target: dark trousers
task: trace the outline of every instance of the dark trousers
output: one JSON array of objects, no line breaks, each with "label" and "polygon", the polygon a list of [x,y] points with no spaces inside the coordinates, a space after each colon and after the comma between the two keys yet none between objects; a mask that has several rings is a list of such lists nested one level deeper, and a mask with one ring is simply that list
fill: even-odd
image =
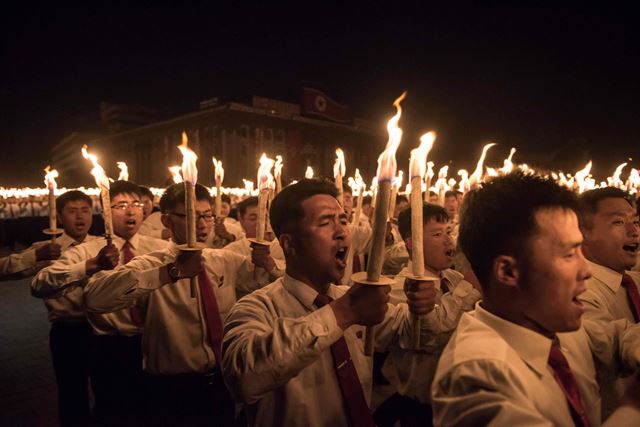
[{"label": "dark trousers", "polygon": [[93,414],[94,423],[104,425],[112,425],[116,422],[120,425],[139,425],[140,415],[144,410],[144,391],[142,365],[141,336],[93,335],[91,349],[91,378],[95,399]]},{"label": "dark trousers", "polygon": [[89,395],[88,389],[89,385],[89,356],[91,333],[91,328],[88,322],[85,320],[76,322],[54,322],[51,327],[50,334],[50,346],[52,361],[58,389],[58,413],[61,426],[87,425],[90,410]]},{"label": "dark trousers", "polygon": [[396,393],[383,402],[377,409],[374,414],[374,418],[375,424],[379,427],[393,427],[397,420],[402,427],[427,427],[433,425],[432,416],[432,409],[430,405],[426,404],[422,404],[408,397],[400,395]]},{"label": "dark trousers", "polygon": [[155,426],[233,426],[234,420],[235,405],[223,381],[219,370],[208,374],[151,375],[146,375],[147,397],[147,422]]}]

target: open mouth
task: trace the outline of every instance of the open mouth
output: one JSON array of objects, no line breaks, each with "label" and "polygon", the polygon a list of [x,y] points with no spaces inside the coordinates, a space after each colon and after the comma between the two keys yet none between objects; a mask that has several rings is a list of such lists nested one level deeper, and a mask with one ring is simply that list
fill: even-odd
[{"label": "open mouth", "polygon": [[75,222],[75,227],[78,228],[83,228],[85,227],[85,223],[83,222],[77,222],[76,224]]},{"label": "open mouth", "polygon": [[347,251],[347,247],[340,247],[336,252],[335,257],[336,259],[342,267],[346,266]]},{"label": "open mouth", "polygon": [[445,252],[445,254],[449,257],[454,257],[455,253],[455,250],[454,249],[450,249]]},{"label": "open mouth", "polygon": [[135,226],[136,224],[136,220],[134,219],[130,219],[126,221],[126,225],[129,226]]},{"label": "open mouth", "polygon": [[640,244],[638,243],[631,243],[623,246],[623,250],[628,253],[634,254],[634,255],[638,254],[638,251],[640,247]]}]

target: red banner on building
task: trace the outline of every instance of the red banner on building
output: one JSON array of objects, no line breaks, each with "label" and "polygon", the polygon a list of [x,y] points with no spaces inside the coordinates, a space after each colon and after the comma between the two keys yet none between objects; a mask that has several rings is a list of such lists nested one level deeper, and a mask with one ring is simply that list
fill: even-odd
[{"label": "red banner on building", "polygon": [[351,116],[349,107],[338,103],[319,90],[305,87],[302,94],[302,113],[305,115],[322,117],[326,119],[341,123],[351,123]]}]

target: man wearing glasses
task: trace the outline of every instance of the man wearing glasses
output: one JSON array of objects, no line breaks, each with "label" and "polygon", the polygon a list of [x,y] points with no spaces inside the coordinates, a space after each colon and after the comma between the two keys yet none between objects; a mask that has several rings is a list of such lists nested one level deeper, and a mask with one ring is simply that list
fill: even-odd
[{"label": "man wearing glasses", "polygon": [[[137,234],[142,223],[143,213],[140,191],[137,185],[130,181],[116,181],[110,185],[111,211],[114,233],[109,244],[106,238],[101,238],[70,248],[55,262],[37,274],[32,283],[32,293],[36,296],[47,299],[57,299],[78,288],[83,289],[90,277],[101,271],[110,270],[127,263],[136,256],[167,247],[169,242]],[[101,421],[110,422],[115,421],[126,422],[134,420],[141,407],[142,389],[142,358],[140,345],[142,328],[142,320],[137,310],[125,309],[111,313],[86,313],[93,330],[91,354],[91,382],[95,397],[94,415]]]},{"label": "man wearing glasses", "polygon": [[[172,233],[172,246],[138,257],[130,263],[113,271],[103,271],[93,276],[87,285],[85,295],[88,310],[100,313],[138,306],[144,314],[143,352],[149,407],[149,423],[170,425],[210,425],[223,426],[232,425],[235,406],[223,382],[220,372],[222,321],[236,300],[236,277],[252,269],[251,258],[223,249],[204,249],[200,251],[181,251],[179,245],[186,243],[186,218],[184,185],[176,184],[167,188],[160,201],[163,223]],[[195,189],[196,232],[197,242],[204,243],[211,233],[214,221],[209,191],[199,183]],[[192,295],[190,278],[196,279],[196,286]]]}]

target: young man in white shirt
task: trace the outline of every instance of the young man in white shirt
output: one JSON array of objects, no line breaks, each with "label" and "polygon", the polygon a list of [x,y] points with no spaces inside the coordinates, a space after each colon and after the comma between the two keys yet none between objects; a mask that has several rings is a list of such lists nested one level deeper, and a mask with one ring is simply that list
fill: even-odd
[{"label": "young man in white shirt", "polygon": [[[587,290],[579,297],[585,307],[585,317],[599,324],[607,324],[616,319],[625,319],[634,324],[640,320],[640,273],[630,271],[635,264],[640,243],[640,229],[638,216],[630,201],[629,195],[620,189],[613,187],[606,187],[587,191],[580,196],[580,225],[583,236],[583,252],[591,267],[592,277],[586,281]],[[619,405],[629,379],[615,379],[615,376],[600,375],[599,379],[603,401],[603,417],[607,416]]]},{"label": "young man in white shirt", "polygon": [[[640,330],[626,321],[611,323],[598,334],[588,335],[580,325],[584,307],[577,298],[585,289],[585,282],[590,276],[589,266],[581,251],[582,236],[578,227],[576,195],[550,180],[517,172],[484,182],[482,187],[467,194],[462,210],[459,242],[482,286],[483,297],[473,312],[463,314],[439,360],[432,390],[434,425],[500,425],[597,426],[601,424],[600,403],[594,361],[611,366],[621,362],[631,369],[640,367]],[[640,420],[640,383],[634,382],[636,390],[629,390],[627,404],[616,411],[604,425],[636,425]]]},{"label": "young man in white shirt", "polygon": [[228,216],[231,209],[231,201],[228,195],[222,193],[221,200],[221,217],[215,219],[214,228],[206,243],[208,247],[219,249],[224,247],[233,242],[242,239],[245,235],[241,226],[237,220]]},{"label": "young man in white shirt", "polygon": [[[78,301],[82,298],[77,295],[64,295],[58,299],[44,300],[48,313],[48,318],[51,323],[50,342],[51,357],[56,379],[58,394],[58,418],[62,426],[85,422],[90,410],[88,388],[89,380],[88,365],[91,328],[86,318],[84,310],[78,308]],[[57,236],[55,244],[48,240],[34,243],[28,250],[7,257],[8,263],[2,269],[4,273],[10,273],[4,279],[33,276],[40,270],[48,266],[67,249],[96,238],[88,234],[92,221],[92,201],[90,197],[78,190],[71,190],[57,197],[56,202],[58,219],[64,231],[62,235]]]},{"label": "young man in white shirt", "polygon": [[167,240],[170,238],[170,231],[164,227],[160,219],[162,213],[154,209],[154,196],[148,187],[143,186],[139,186],[141,194],[141,201],[143,204],[143,222],[138,232],[140,234],[160,239]]},{"label": "young man in white shirt", "polygon": [[[32,281],[32,295],[50,300],[56,300],[63,296],[72,297],[78,302],[74,309],[84,311],[84,288],[89,278],[99,271],[110,270],[129,261],[136,256],[166,247],[169,242],[138,234],[143,215],[138,185],[130,181],[117,181],[110,184],[111,207],[111,211],[114,235],[110,246],[105,238],[99,238],[68,249],[58,260],[38,273]],[[134,422],[140,406],[142,383],[142,357],[140,345],[142,325],[137,312],[126,309],[107,314],[86,313],[93,330],[91,349],[91,383],[96,398],[93,413],[100,422]]]},{"label": "young man in white shirt", "polygon": [[237,210],[239,217],[239,222],[243,229],[246,236],[226,246],[225,249],[239,254],[245,256],[249,256],[253,255],[255,259],[260,259],[260,264],[264,267],[258,267],[257,272],[252,265],[250,271],[239,273],[237,280],[238,299],[239,298],[254,290],[264,286],[284,275],[285,267],[284,254],[277,239],[272,240],[269,245],[252,244],[248,239],[256,237],[258,218],[258,198],[254,196],[241,201],[237,206]]},{"label": "young man in white shirt", "polygon": [[[364,354],[364,326],[376,325],[375,345],[380,349],[395,345],[411,345],[412,327],[408,305],[388,305],[389,286],[336,286],[345,270],[346,251],[350,240],[346,213],[336,200],[335,186],[329,181],[305,179],[282,190],[274,199],[270,212],[271,223],[285,254],[287,271],[284,277],[238,301],[226,319],[224,345],[223,374],[233,396],[247,405],[248,425],[265,426],[277,425],[294,426],[374,426],[368,406],[371,389],[371,359]],[[433,308],[434,289],[431,283],[417,283],[407,289],[411,312],[424,315]]]},{"label": "young man in white shirt", "polygon": [[[229,426],[233,424],[234,404],[222,380],[220,372],[220,356],[222,349],[222,321],[236,300],[236,279],[239,270],[246,271],[251,264],[251,257],[242,256],[224,249],[205,249],[201,251],[181,252],[178,246],[186,243],[186,218],[184,185],[176,184],[167,188],[160,201],[163,224],[171,231],[173,238],[169,247],[140,256],[113,271],[105,271],[93,276],[87,285],[85,292],[88,310],[99,313],[137,306],[145,320],[143,338],[144,368],[148,387],[146,391],[149,421],[163,422],[172,425],[212,425]],[[211,232],[214,219],[209,191],[199,183],[196,187],[196,235],[198,242],[204,243]],[[191,295],[190,277],[197,278],[196,294]]]},{"label": "young man in white shirt", "polygon": [[[448,214],[443,207],[431,204],[423,204],[423,243],[422,241],[425,275],[433,277],[436,284],[436,307],[422,320],[428,323],[433,334],[433,342],[428,351],[422,351],[395,349],[390,352],[382,369],[384,375],[394,387],[396,393],[381,405],[375,414],[378,426],[393,426],[396,420],[400,420],[403,427],[430,425],[432,416],[430,392],[433,378],[439,356],[463,313],[472,309],[481,296],[477,280],[470,274],[466,276],[451,269],[453,260],[454,244],[450,235]],[[412,274],[412,261],[396,276],[396,282],[391,291],[391,304],[405,303],[404,284]],[[411,233],[411,209],[406,209],[398,216],[398,228],[410,256],[413,257],[413,243]]]}]

